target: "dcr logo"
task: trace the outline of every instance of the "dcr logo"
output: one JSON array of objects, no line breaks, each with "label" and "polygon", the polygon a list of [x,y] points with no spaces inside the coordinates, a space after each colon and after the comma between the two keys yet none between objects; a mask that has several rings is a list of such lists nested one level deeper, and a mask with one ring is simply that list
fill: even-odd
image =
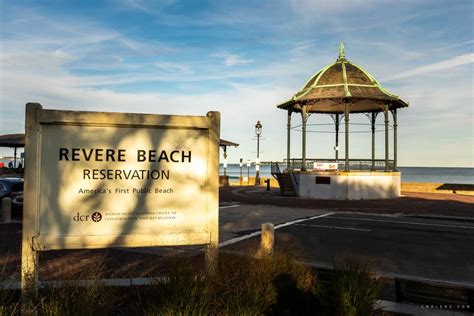
[{"label": "dcr logo", "polygon": [[102,217],[102,214],[99,212],[95,212],[91,215],[81,215],[78,211],[77,214],[73,216],[73,221],[89,221],[89,219],[90,219],[95,222],[97,222],[101,221]]}]

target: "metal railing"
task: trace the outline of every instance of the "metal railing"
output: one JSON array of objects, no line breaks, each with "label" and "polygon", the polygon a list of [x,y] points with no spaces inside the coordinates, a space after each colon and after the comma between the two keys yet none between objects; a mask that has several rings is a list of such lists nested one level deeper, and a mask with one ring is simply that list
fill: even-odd
[{"label": "metal railing", "polygon": [[[349,164],[348,169],[354,171],[385,171],[385,166],[386,162],[385,159],[377,159],[373,161],[370,159],[349,159]],[[283,170],[284,172],[301,170],[303,166],[302,158],[295,158],[288,161],[286,159],[282,162],[272,162],[271,166],[271,170],[272,174],[281,173]],[[314,162],[321,163],[327,162],[334,163],[336,159],[324,159],[306,158],[306,170],[314,170]],[[345,160],[338,160],[338,171],[345,171]],[[392,171],[394,170],[394,161],[389,159],[387,170]]]},{"label": "metal railing", "polygon": [[286,166],[286,163],[276,162],[271,162],[271,173],[275,178],[275,175],[283,173],[281,171],[279,163],[280,164],[285,164]]}]

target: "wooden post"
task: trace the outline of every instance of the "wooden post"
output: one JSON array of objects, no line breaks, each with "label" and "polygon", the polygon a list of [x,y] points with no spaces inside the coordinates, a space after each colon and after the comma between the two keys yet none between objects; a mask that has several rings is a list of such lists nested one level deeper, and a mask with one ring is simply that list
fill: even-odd
[{"label": "wooden post", "polygon": [[272,256],[274,252],[274,225],[270,223],[263,223],[261,227],[261,250],[260,248],[261,257]]},{"label": "wooden post", "polygon": [[208,112],[207,115],[211,122],[211,127],[209,130],[209,167],[208,169],[210,173],[209,178],[208,189],[210,193],[209,196],[209,208],[212,218],[209,219],[208,227],[210,234],[210,243],[205,248],[205,258],[206,272],[210,275],[215,275],[217,271],[218,257],[219,231],[219,199],[218,192],[219,184],[218,182],[219,176],[218,172],[219,168],[219,154],[220,132],[220,112]]},{"label": "wooden post", "polygon": [[7,197],[6,197],[2,199],[2,222],[5,223],[10,223],[11,221],[11,212],[12,202],[11,198]]},{"label": "wooden post", "polygon": [[40,145],[37,135],[41,130],[41,126],[38,122],[36,116],[37,111],[42,109],[41,105],[37,103],[26,103],[25,124],[25,155],[27,158],[25,161],[24,201],[22,231],[22,246],[21,269],[21,292],[22,296],[21,303],[22,314],[26,315],[34,313],[34,307],[36,303],[38,295],[38,256],[37,252],[34,248],[34,240],[39,234],[37,225],[35,212],[38,208],[39,173],[40,167],[39,155]]}]

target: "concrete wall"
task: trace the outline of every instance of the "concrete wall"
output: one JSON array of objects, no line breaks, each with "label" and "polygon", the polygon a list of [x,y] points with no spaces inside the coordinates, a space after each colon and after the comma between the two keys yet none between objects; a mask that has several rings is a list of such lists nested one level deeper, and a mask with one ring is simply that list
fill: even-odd
[{"label": "concrete wall", "polygon": [[[396,172],[391,172],[387,173],[383,172],[309,172],[305,173],[295,173],[296,189],[298,196],[305,198],[327,199],[350,200],[373,199],[384,199],[398,197],[400,196],[400,173]],[[316,177],[326,177],[330,178],[330,184],[320,184],[316,183]]]},{"label": "concrete wall", "polygon": [[[279,184],[277,180],[275,178],[271,177],[260,177],[261,181],[260,182],[260,186],[265,187],[266,187],[266,185],[265,180],[270,179],[270,187],[275,188],[279,188]],[[255,177],[250,177],[248,183],[246,182],[248,181],[243,181],[242,185],[244,186],[249,185],[255,185]],[[239,186],[240,184],[239,180],[237,179],[230,179],[229,182],[231,186]]]}]

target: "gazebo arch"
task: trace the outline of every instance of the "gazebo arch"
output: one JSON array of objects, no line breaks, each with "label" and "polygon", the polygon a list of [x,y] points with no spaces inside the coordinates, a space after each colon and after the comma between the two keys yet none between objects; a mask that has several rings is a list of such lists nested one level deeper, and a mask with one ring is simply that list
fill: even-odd
[{"label": "gazebo arch", "polygon": [[[339,55],[336,61],[322,68],[311,77],[299,91],[294,94],[292,98],[276,106],[287,111],[287,148],[286,159],[287,163],[286,170],[291,173],[297,170],[305,173],[308,169],[306,153],[307,121],[311,114],[328,114],[333,118],[335,125],[335,161],[339,165],[338,149],[339,143],[339,124],[344,117],[345,153],[343,170],[347,175],[351,170],[349,150],[350,120],[350,115],[356,113],[365,113],[369,118],[371,123],[372,145],[372,158],[365,160],[371,162],[368,166],[367,171],[376,172],[375,145],[375,132],[376,118],[379,113],[383,113],[385,129],[385,160],[376,160],[382,165],[385,172],[397,172],[397,130],[398,126],[397,115],[397,109],[408,107],[408,103],[404,101],[396,95],[389,92],[369,73],[361,67],[346,59],[344,43],[339,44]],[[301,159],[295,159],[291,157],[291,132],[292,126],[291,119],[293,113],[300,113],[302,120],[302,148]],[[389,112],[392,112],[393,126],[393,162],[389,158]]]}]

